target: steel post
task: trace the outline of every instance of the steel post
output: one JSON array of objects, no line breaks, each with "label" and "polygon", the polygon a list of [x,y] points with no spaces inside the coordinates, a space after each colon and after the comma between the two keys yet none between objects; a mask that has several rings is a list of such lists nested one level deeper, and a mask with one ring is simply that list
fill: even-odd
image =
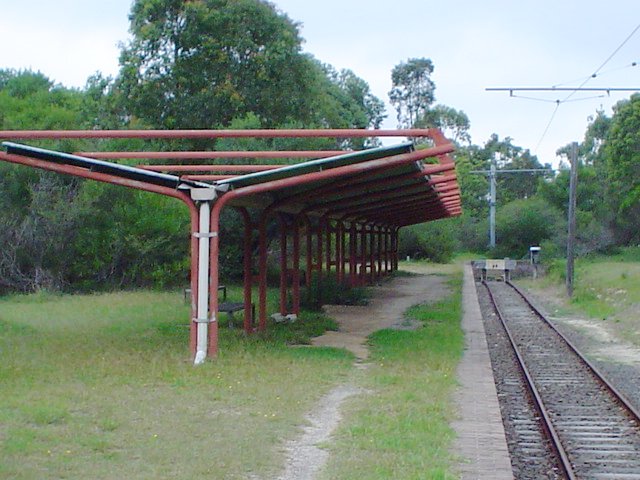
[{"label": "steel post", "polygon": [[350,224],[349,243],[349,282],[351,287],[356,286],[357,279],[356,274],[357,264],[356,266],[357,246],[357,228],[356,223],[352,221]]},{"label": "steel post", "polygon": [[288,313],[287,302],[287,295],[288,291],[287,284],[288,270],[287,247],[287,227],[286,220],[282,214],[278,214],[278,220],[280,232],[280,308],[281,315],[285,315]]},{"label": "steel post", "polygon": [[297,216],[294,220],[292,229],[293,243],[293,263],[292,270],[293,268],[292,277],[292,303],[293,301],[292,309],[294,314],[299,315],[300,311],[300,238],[299,219]]},{"label": "steel post", "polygon": [[246,208],[238,208],[243,218],[244,226],[243,251],[244,249],[243,260],[244,315],[243,327],[246,334],[253,333],[253,321],[252,294],[253,281],[252,266],[252,250],[251,252],[253,228],[250,216]]},{"label": "steel post", "polygon": [[259,313],[258,330],[262,332],[266,331],[267,319],[267,253],[266,230],[266,217],[263,213],[260,217],[259,226],[259,274]]}]

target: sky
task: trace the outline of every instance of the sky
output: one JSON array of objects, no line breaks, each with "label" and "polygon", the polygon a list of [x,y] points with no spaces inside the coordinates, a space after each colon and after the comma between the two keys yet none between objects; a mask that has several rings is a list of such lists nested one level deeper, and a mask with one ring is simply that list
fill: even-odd
[{"label": "sky", "polygon": [[[508,92],[487,92],[488,87],[527,87],[578,86],[588,79],[585,87],[640,88],[640,66],[631,66],[640,58],[640,29],[631,35],[640,24],[640,2],[636,0],[481,0],[322,0],[272,0],[277,8],[298,23],[306,52],[338,69],[350,69],[369,84],[373,93],[387,103],[388,116],[382,128],[396,128],[395,110],[388,103],[392,67],[411,58],[430,58],[435,66],[436,102],[464,111],[470,119],[472,142],[482,146],[494,132],[501,138],[510,137],[514,145],[529,149],[544,163],[558,164],[555,151],[573,141],[581,141],[591,116],[600,108],[610,115],[612,105],[633,93],[575,93],[567,102],[555,103],[567,98],[570,92],[513,93],[535,99],[511,97]],[[128,15],[132,0],[0,0],[0,68],[29,69],[40,71],[56,82],[69,87],[82,87],[89,76],[98,71],[114,77],[118,71],[119,44],[128,41]]]}]

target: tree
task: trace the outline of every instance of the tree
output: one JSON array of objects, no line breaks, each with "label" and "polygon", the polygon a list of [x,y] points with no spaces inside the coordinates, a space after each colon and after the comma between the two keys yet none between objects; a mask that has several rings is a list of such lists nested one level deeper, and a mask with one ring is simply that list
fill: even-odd
[{"label": "tree", "polygon": [[[489,160],[497,156],[498,170],[533,170],[545,168],[549,169],[549,174],[553,173],[550,165],[541,165],[536,156],[527,149],[514,145],[511,138],[507,137],[501,140],[497,134],[492,134],[489,140],[484,146],[484,150]],[[497,185],[499,202],[504,205],[514,200],[530,198],[535,195],[541,177],[541,173],[529,172],[511,173],[497,174]]]},{"label": "tree", "polygon": [[242,117],[251,112],[257,116],[265,126],[274,126],[292,120],[310,121],[312,114],[310,98],[319,78],[311,58],[301,53],[301,41],[296,24],[285,15],[278,12],[271,3],[261,0],[137,0],[133,5],[130,17],[133,40],[123,48],[120,59],[121,69],[118,84],[131,113],[144,119],[152,125],[167,128],[201,128],[226,126],[235,118]]},{"label": "tree", "polygon": [[497,210],[497,245],[495,254],[500,257],[505,256],[513,258],[520,258],[526,255],[530,246],[539,245],[546,240],[551,240],[566,233],[565,221],[560,212],[541,198],[532,198],[513,201]]},{"label": "tree", "polygon": [[362,128],[366,128],[370,127],[376,129],[380,128],[382,121],[386,118],[384,102],[372,94],[369,86],[366,81],[359,77],[352,71],[348,69],[344,69],[339,72],[335,71],[331,66],[325,65],[328,77],[340,90],[346,96],[348,100],[346,108],[358,108],[361,119],[357,122],[352,122],[353,127]]},{"label": "tree", "polygon": [[437,105],[424,112],[422,116],[417,121],[415,126],[419,128],[438,128],[444,133],[446,137],[457,143],[470,143],[470,137],[469,133],[470,123],[469,119],[463,111],[444,105]]},{"label": "tree", "polygon": [[413,58],[394,67],[391,74],[392,80],[392,88],[389,94],[390,102],[396,109],[399,128],[410,128],[414,126],[419,118],[423,117],[435,100],[435,84],[430,77],[434,70],[434,66],[431,60],[426,58]]},{"label": "tree", "polygon": [[608,203],[611,209],[615,213],[614,224],[617,237],[621,244],[634,244],[640,242],[640,231],[638,227],[640,223],[640,133],[640,94],[635,94],[628,100],[619,102],[614,109],[614,113],[604,148],[604,153],[606,161],[606,175],[608,198]]},{"label": "tree", "polygon": [[30,71],[0,70],[0,128],[4,130],[23,129],[51,129],[55,128],[66,129],[76,127],[81,123],[81,113],[82,92],[56,85],[42,73]]}]

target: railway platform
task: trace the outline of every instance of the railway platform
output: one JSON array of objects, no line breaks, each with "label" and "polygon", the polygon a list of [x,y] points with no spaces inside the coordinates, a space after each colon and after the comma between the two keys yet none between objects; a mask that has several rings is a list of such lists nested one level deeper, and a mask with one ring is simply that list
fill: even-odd
[{"label": "railway platform", "polygon": [[457,436],[454,450],[461,458],[458,470],[462,480],[488,479],[495,480],[512,480],[513,476],[505,434],[500,411],[488,349],[471,266],[466,264],[464,271],[463,296],[463,315],[462,326],[465,333],[465,350],[456,375],[460,384],[455,396],[455,400],[458,412],[458,418],[453,426]]}]

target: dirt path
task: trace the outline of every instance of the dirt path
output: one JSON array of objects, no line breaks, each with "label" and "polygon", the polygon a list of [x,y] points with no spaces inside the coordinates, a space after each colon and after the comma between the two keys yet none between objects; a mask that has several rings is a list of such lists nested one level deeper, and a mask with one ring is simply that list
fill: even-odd
[{"label": "dirt path", "polygon": [[[318,346],[328,346],[347,349],[353,352],[360,361],[368,359],[367,337],[375,331],[385,328],[412,328],[411,324],[404,316],[404,312],[410,307],[417,304],[436,301],[444,297],[447,293],[446,277],[439,275],[415,275],[417,276],[397,277],[382,286],[374,287],[372,298],[367,306],[343,306],[333,305],[325,306],[325,312],[339,323],[339,331],[331,331],[313,339],[312,344]],[[429,273],[429,267],[416,265],[413,269],[413,273]]]},{"label": "dirt path", "polygon": [[[327,306],[325,311],[339,323],[339,332],[330,332],[314,339],[313,345],[345,348],[353,352],[360,363],[368,358],[367,336],[377,330],[385,328],[415,328],[404,316],[404,312],[413,305],[436,301],[446,296],[448,292],[445,275],[417,275],[415,276],[397,277],[381,286],[373,288],[372,298],[367,306]],[[352,384],[344,384],[336,387],[321,399],[312,412],[306,416],[309,423],[298,437],[287,443],[287,459],[284,471],[277,479],[282,480],[312,480],[327,462],[329,453],[321,447],[322,443],[327,442],[339,424],[341,417],[340,411],[343,403],[351,396],[366,393]],[[428,274],[432,271],[426,267],[415,266],[412,272]]]}]

